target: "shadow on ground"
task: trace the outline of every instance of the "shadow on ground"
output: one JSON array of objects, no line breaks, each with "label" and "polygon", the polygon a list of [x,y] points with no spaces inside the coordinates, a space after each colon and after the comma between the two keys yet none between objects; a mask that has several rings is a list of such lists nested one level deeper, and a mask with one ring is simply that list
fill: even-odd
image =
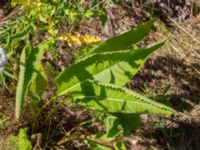
[{"label": "shadow on ground", "polygon": [[[200,132],[200,128],[199,123],[189,122],[185,120],[180,120],[180,118],[162,118],[162,120],[158,117],[154,116],[154,119],[153,117],[149,117],[145,122],[143,119],[143,123],[142,127],[136,134],[132,135],[133,140],[135,135],[136,136],[141,136],[142,134],[142,139],[137,140],[137,142],[136,146],[132,145],[133,146],[130,146],[132,150],[143,149],[158,149],[162,150],[167,149],[172,150],[170,149],[177,150],[198,150],[200,146],[200,136],[199,138]],[[162,121],[157,121],[160,120]]]},{"label": "shadow on ground", "polygon": [[168,117],[153,115],[142,115],[142,126],[136,133],[132,134],[132,139],[136,139],[135,140],[137,144],[133,144],[130,146],[132,150],[153,148],[160,149],[195,150],[199,149],[200,145],[200,106],[199,107],[200,99],[200,78],[198,70],[200,69],[200,65],[191,60],[189,63],[183,59],[178,58],[169,54],[166,54],[161,51],[154,54],[147,62],[144,66],[142,70],[133,78],[131,82],[126,85],[130,88],[145,94],[155,100],[171,106],[180,112],[184,112],[184,114],[177,117],[172,116]]},{"label": "shadow on ground", "polygon": [[156,56],[149,59],[143,68],[132,80],[128,85],[131,89],[135,89],[147,94],[148,95],[149,94],[151,98],[152,97],[152,93],[150,93],[146,92],[149,91],[153,92],[154,97],[153,98],[157,99],[156,96],[164,96],[160,98],[169,100],[171,104],[172,104],[174,108],[180,111],[186,110],[190,110],[192,109],[194,105],[199,104],[200,100],[200,79],[199,75],[196,71],[195,69],[199,69],[200,65],[198,64],[187,64],[182,60],[176,59],[176,57],[173,57],[169,55],[159,55],[161,56]]}]

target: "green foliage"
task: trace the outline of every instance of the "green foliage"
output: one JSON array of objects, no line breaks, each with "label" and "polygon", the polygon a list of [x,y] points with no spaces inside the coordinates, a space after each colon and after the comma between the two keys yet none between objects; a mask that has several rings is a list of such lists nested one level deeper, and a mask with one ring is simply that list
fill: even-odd
[{"label": "green foliage", "polygon": [[[96,134],[96,137],[106,140],[110,140],[119,136],[124,136],[138,128],[140,123],[139,114],[145,113],[146,114],[163,114],[168,115],[177,114],[174,110],[164,105],[151,100],[138,93],[134,92],[122,87],[135,75],[144,63],[150,54],[162,46],[165,42],[154,44],[142,49],[131,48],[131,45],[140,40],[148,33],[154,21],[150,21],[132,30],[110,39],[100,44],[89,52],[87,57],[80,60],[62,72],[58,76],[55,81],[57,88],[57,96],[69,94],[73,96],[74,100],[77,104],[101,113],[104,114],[106,113],[109,119],[106,123],[107,133],[100,136]],[[96,146],[92,140],[87,143],[94,149],[100,149],[101,146]],[[112,145],[121,149],[119,145]],[[137,37],[138,33],[142,36]]]},{"label": "green foliage", "polygon": [[0,73],[0,86],[1,84],[4,89],[4,87],[8,88],[6,83],[5,80],[4,75],[1,71]]},{"label": "green foliage", "polygon": [[3,129],[4,125],[4,123],[5,123],[7,119],[5,115],[4,114],[0,112],[0,134],[2,129]]},{"label": "green foliage", "polygon": [[151,114],[163,114],[170,115],[176,112],[169,108],[168,107],[153,101],[137,93],[121,87],[115,85],[102,83],[91,80],[87,80],[81,84],[81,88],[73,89],[73,92],[71,93],[76,101],[82,103],[88,107],[97,111],[101,111],[111,113],[131,113],[136,114],[140,113]]},{"label": "green foliage", "polygon": [[[34,39],[41,38],[41,36],[47,35],[53,38],[55,43],[58,36],[58,25],[63,24],[67,27],[66,32],[71,32],[76,26],[80,24],[81,21],[96,17],[99,17],[105,24],[106,20],[106,11],[103,6],[109,2],[104,0],[98,1],[94,0],[90,3],[83,0],[73,0],[69,2],[62,0],[39,0],[35,1],[25,0],[12,0],[12,3],[14,6],[19,4],[22,6],[17,13],[18,17],[10,20],[2,27],[0,25],[0,46],[4,48],[7,56],[9,60],[10,64],[16,64],[14,65],[7,65],[5,71],[9,73],[10,75],[5,74],[5,77],[9,77],[9,79],[11,74],[13,79],[18,77],[18,65],[16,65],[18,60],[16,56],[19,56],[20,52],[21,52],[22,48],[26,46],[26,43],[33,43]],[[56,48],[55,50],[56,45],[52,45],[49,51],[55,57],[57,54]],[[39,39],[42,43],[45,39]]]},{"label": "green foliage", "polygon": [[10,150],[32,150],[32,146],[30,141],[28,140],[27,135],[27,128],[22,128],[24,129],[20,129],[19,134],[17,136],[11,135],[6,139],[4,147],[1,147],[4,145],[2,145],[1,144],[0,149],[3,148],[1,149]]},{"label": "green foliage", "polygon": [[47,86],[48,82],[47,78],[44,71],[43,66],[40,64],[37,74],[36,78],[34,79],[32,83],[30,88],[32,93],[34,93],[38,95],[40,97],[41,97]]},{"label": "green foliage", "polygon": [[9,56],[13,54],[15,52],[14,49],[16,49],[20,42],[24,40],[28,40],[29,31],[30,33],[32,29],[32,28],[31,26],[27,26],[26,28],[21,31],[20,31],[15,34],[8,37],[8,39],[6,47],[10,47],[9,48],[7,51],[8,54],[7,55]]},{"label": "green foliage", "polygon": [[[111,141],[116,138],[122,136],[123,136],[123,131],[124,129],[120,122],[120,121],[116,116],[110,115],[109,116],[105,116],[102,118],[101,118],[103,121],[105,125],[106,129],[105,133],[99,133],[95,135],[95,137],[106,141]],[[88,141],[87,143],[90,148],[96,150],[111,150],[113,149],[107,146],[101,145],[94,142]],[[116,147],[121,150],[125,150],[126,148],[124,144],[125,143],[119,142],[115,144],[115,148]]]},{"label": "green foliage", "polygon": [[[145,97],[140,94],[127,89],[123,87],[138,71],[150,55],[152,53],[163,45],[164,42],[154,44],[144,48],[136,48],[131,45],[134,44],[146,36],[154,22],[150,21],[138,27],[120,35],[112,38],[100,44],[88,52],[88,56],[78,61],[63,71],[56,77],[55,82],[57,86],[57,92],[55,98],[62,95],[71,95],[75,103],[82,106],[100,113],[102,117],[101,119],[106,124],[106,134],[100,133],[94,136],[97,138],[107,141],[111,141],[120,136],[127,136],[129,132],[131,132],[138,128],[140,124],[140,119],[139,114],[145,113],[146,114],[161,114],[168,115],[177,114],[174,110],[164,105],[151,100],[149,98]],[[47,80],[41,62],[42,57],[49,44],[52,43],[53,39],[50,39],[38,45],[35,49],[28,44],[22,52],[20,62],[20,75],[17,89],[16,102],[16,118],[19,119],[21,107],[25,100],[26,95],[30,94],[36,94],[39,98],[45,90],[47,84]],[[123,143],[119,141],[113,144],[112,146],[120,149],[126,149]],[[100,148],[92,141],[88,141],[87,144],[93,148]],[[37,101],[35,98],[32,98],[33,103]],[[111,146],[106,146],[109,150]],[[105,149],[105,145],[101,148]],[[136,36],[139,34],[140,32],[140,36]]]},{"label": "green foliage", "polygon": [[[15,112],[16,116],[16,119],[19,119],[20,115],[21,108],[25,100],[25,97],[27,93],[29,87],[31,83],[34,79],[37,81],[37,79],[42,77],[45,78],[42,76],[41,67],[41,60],[45,51],[48,47],[49,42],[51,42],[51,39],[50,39],[41,44],[37,47],[36,48],[32,48],[30,44],[26,44],[28,45],[23,49],[20,60],[20,69],[19,78],[16,95],[16,108]],[[42,95],[37,92],[38,89],[37,88],[35,92],[39,94],[40,96]],[[36,87],[38,86],[40,85],[36,85]],[[42,88],[43,90],[44,88],[44,87]],[[38,91],[41,92],[43,92],[42,91]],[[41,81],[43,81],[42,79]],[[39,89],[41,90],[41,88]]]},{"label": "green foliage", "polygon": [[[100,121],[104,123],[106,127],[106,133],[99,133],[92,136],[108,142],[109,143],[100,146],[96,144],[97,142],[87,139],[88,145],[93,149],[127,149],[122,141],[114,142],[112,141],[119,137],[126,136],[131,132],[135,131],[140,125],[140,114],[160,114],[169,115],[176,114],[176,111],[166,106],[141,95],[124,87],[127,82],[136,74],[151,54],[162,46],[164,42],[157,43],[143,48],[138,48],[133,45],[145,38],[153,26],[154,20],[151,20],[129,31],[109,39],[88,49],[87,53],[83,53],[79,60],[63,71],[55,78],[55,83],[57,87],[57,91],[55,96],[50,100],[54,100],[59,96],[66,95],[71,97],[76,104],[99,113]],[[19,4],[23,5],[22,9],[23,15],[19,17],[19,21],[11,21],[8,27],[4,28],[8,32],[3,32],[0,28],[0,37],[4,37],[0,42],[1,46],[5,47],[9,61],[19,65],[14,72],[14,76],[18,81],[16,93],[16,106],[15,111],[16,119],[20,120],[20,113],[27,96],[31,97],[31,103],[34,107],[38,107],[38,102],[46,88],[48,81],[45,73],[51,70],[50,74],[56,74],[52,67],[47,65],[45,71],[41,62],[43,55],[46,50],[56,55],[55,42],[58,35],[58,30],[57,26],[61,23],[66,25],[69,31],[73,30],[74,24],[78,24],[83,20],[98,17],[105,23],[107,19],[106,11],[104,6],[107,3],[117,2],[117,0],[100,0],[102,1],[92,0],[90,4],[83,0],[73,0],[69,2],[62,0],[41,0],[36,1],[24,0],[12,0],[13,5]],[[22,130],[17,137],[11,137],[12,141],[17,141],[18,148],[23,149],[31,149],[30,143],[26,138],[26,131]],[[39,38],[40,41],[35,44],[32,44],[35,38]],[[8,73],[12,71],[12,66],[6,68]],[[5,80],[1,74],[1,81],[4,85]],[[41,33],[49,38],[41,38]],[[6,39],[4,35],[8,35]],[[24,141],[24,145],[20,144]],[[20,56],[20,62],[18,59]]]},{"label": "green foliage", "polygon": [[93,54],[95,53],[108,52],[119,50],[124,50],[128,49],[128,47],[140,41],[148,34],[151,29],[152,26],[154,22],[154,20],[151,20],[147,22],[146,23],[139,26],[127,32],[120,35],[119,35],[107,40],[108,41],[103,42],[99,45],[93,49],[92,49],[90,53]]},{"label": "green foliage", "polygon": [[87,57],[79,61],[65,70],[56,78],[56,82],[58,89],[57,95],[59,96],[65,94],[66,94],[72,89],[77,87],[75,86],[80,86],[80,82],[81,83],[88,79],[93,79],[99,81],[101,81],[107,83],[112,83],[118,85],[125,85],[137,72],[141,66],[145,61],[150,54],[158,48],[163,45],[163,43],[159,43],[159,44],[154,45],[144,49],[131,50],[119,51],[110,52],[95,54]]},{"label": "green foliage", "polygon": [[106,11],[103,6],[107,3],[110,3],[110,1],[101,0],[95,1],[97,0],[92,0],[91,3],[86,2],[88,1],[82,0],[71,0],[70,2],[62,0],[40,0],[36,1],[24,0],[12,0],[13,5],[20,4],[24,5],[30,12],[31,15],[34,16],[34,20],[38,20],[44,23],[47,23],[50,30],[51,27],[55,28],[57,23],[62,20],[66,21],[69,26],[69,27],[76,22],[79,21],[96,17],[99,17],[102,21],[104,24],[106,21]]}]

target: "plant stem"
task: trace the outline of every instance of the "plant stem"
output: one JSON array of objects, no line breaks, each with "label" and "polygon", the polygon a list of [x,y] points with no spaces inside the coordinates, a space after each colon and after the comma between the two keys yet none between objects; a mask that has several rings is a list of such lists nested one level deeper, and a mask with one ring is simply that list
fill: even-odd
[{"label": "plant stem", "polygon": [[72,128],[72,129],[67,132],[66,132],[65,136],[59,141],[62,141],[71,135],[72,131],[73,132],[78,128],[89,123],[91,123],[97,118],[92,118],[92,119],[82,122],[76,126]]},{"label": "plant stem", "polygon": [[64,100],[63,100],[59,102],[54,109],[50,111],[50,112],[43,123],[42,126],[46,123],[53,113],[66,101]]},{"label": "plant stem", "polygon": [[114,143],[108,142],[104,140],[93,137],[88,136],[84,135],[74,135],[67,138],[63,139],[57,143],[59,144],[57,145],[61,145],[72,140],[78,139],[87,140],[92,142],[97,143],[104,146],[109,147],[115,150],[117,150],[115,146],[114,147]]},{"label": "plant stem", "polygon": [[44,104],[39,111],[37,115],[38,117],[44,109],[54,101],[57,97],[58,96],[56,96],[52,97],[49,101],[46,101],[48,102]]}]

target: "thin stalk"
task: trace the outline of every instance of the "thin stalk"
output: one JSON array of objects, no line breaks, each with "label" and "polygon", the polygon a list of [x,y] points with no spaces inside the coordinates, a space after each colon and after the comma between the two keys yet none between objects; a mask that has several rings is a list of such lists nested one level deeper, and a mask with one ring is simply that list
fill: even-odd
[{"label": "thin stalk", "polygon": [[77,139],[87,140],[92,142],[97,143],[104,146],[109,147],[115,150],[117,150],[116,146],[114,146],[114,143],[105,141],[106,140],[99,139],[97,138],[84,135],[73,135],[69,137],[62,140],[58,142],[58,145],[61,145],[67,142]]},{"label": "thin stalk", "polygon": [[48,107],[46,106],[48,106],[58,97],[56,96],[53,97],[46,103],[42,106],[37,115],[38,117],[44,109]]},{"label": "thin stalk", "polygon": [[72,132],[73,132],[80,127],[89,123],[91,123],[97,118],[92,118],[92,119],[82,122],[67,132],[66,132],[65,136],[59,141],[65,141],[63,140],[70,136]]}]

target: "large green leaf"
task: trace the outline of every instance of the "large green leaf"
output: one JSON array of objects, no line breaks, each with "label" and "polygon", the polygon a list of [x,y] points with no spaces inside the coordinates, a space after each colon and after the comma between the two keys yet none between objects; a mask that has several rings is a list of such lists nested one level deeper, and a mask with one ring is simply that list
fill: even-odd
[{"label": "large green leaf", "polygon": [[139,27],[134,28],[129,31],[116,36],[109,39],[104,42],[103,42],[98,46],[91,50],[90,53],[91,54],[102,52],[109,52],[113,51],[126,49],[133,44],[134,44],[142,40],[149,32],[150,31],[153,24],[155,20],[151,20],[143,24],[138,26]]},{"label": "large green leaf", "polygon": [[31,48],[30,44],[28,44],[23,50],[20,59],[20,68],[19,79],[17,87],[16,96],[16,100],[15,111],[16,119],[19,119],[20,115],[20,111],[23,104],[25,100],[25,98],[28,88],[30,84],[37,75],[38,71],[39,72],[41,60],[43,56],[44,52],[48,47],[48,41],[49,40],[45,41],[36,48]]},{"label": "large green leaf", "polygon": [[111,83],[119,85],[123,85],[132,78],[133,75],[135,75],[141,66],[152,52],[159,48],[163,45],[163,43],[159,43],[144,49],[132,50],[121,51],[109,52],[97,54],[95,54],[84,59],[71,66],[62,72],[60,74],[56,79],[57,91],[57,95],[62,95],[66,94],[72,89],[77,86],[80,86],[81,82],[83,82],[88,79],[93,79],[107,83]]},{"label": "large green leaf", "polygon": [[128,61],[122,61],[104,70],[100,73],[96,75],[95,76],[95,80],[101,81],[107,83],[113,83],[113,84],[122,86],[126,84],[140,69],[145,62],[149,57],[151,53],[160,48],[164,43],[165,42],[161,42],[161,43],[151,45],[144,49],[137,49],[132,56],[128,56],[131,57]]},{"label": "large green leaf", "polygon": [[[16,96],[15,113],[17,119],[19,119],[20,115],[21,107],[24,102],[25,96],[28,86],[28,85],[32,77],[33,76],[29,76],[26,82],[25,81],[25,74],[27,74],[26,71],[26,64],[25,66],[27,58],[32,48],[31,47],[29,43],[23,50],[20,58],[20,68],[19,79],[17,87]],[[26,83],[27,81],[28,83]]]},{"label": "large green leaf", "polygon": [[96,81],[88,80],[81,84],[81,88],[74,89],[73,95],[76,101],[82,103],[88,107],[89,108],[99,111],[107,112],[112,113],[134,113],[138,114],[142,113],[149,114],[162,114],[171,115],[176,113],[174,110],[162,104],[156,102],[145,97],[138,93],[132,91],[125,88],[122,88],[115,85],[109,84],[104,84]]}]

